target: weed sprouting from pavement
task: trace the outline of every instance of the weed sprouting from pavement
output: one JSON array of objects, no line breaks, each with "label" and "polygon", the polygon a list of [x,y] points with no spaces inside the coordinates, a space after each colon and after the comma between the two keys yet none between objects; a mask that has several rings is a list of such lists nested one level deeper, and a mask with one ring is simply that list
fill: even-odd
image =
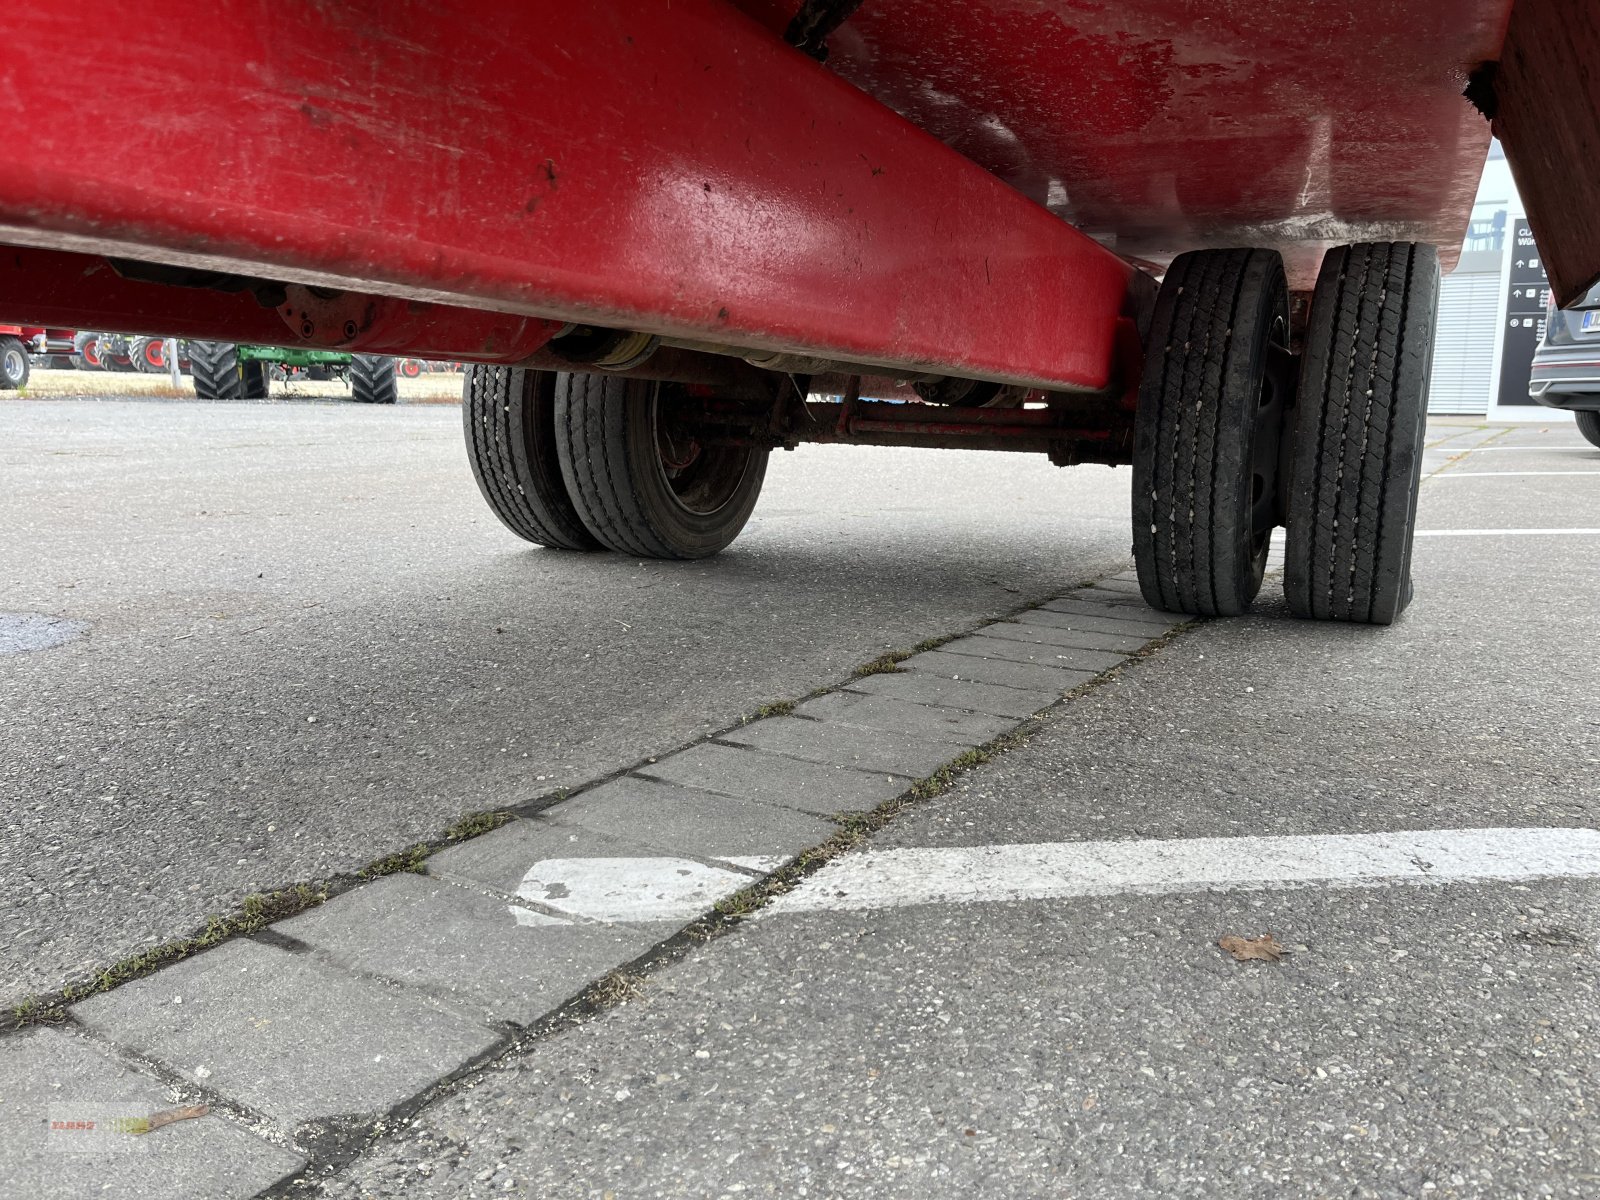
[{"label": "weed sprouting from pavement", "polygon": [[361,880],[370,880],[404,872],[425,873],[430,847],[425,843],[417,843],[370,863],[356,872]]},{"label": "weed sprouting from pavement", "polygon": [[762,719],[789,714],[795,707],[795,702],[791,700],[782,700],[760,706],[757,710],[755,716],[747,719]]}]

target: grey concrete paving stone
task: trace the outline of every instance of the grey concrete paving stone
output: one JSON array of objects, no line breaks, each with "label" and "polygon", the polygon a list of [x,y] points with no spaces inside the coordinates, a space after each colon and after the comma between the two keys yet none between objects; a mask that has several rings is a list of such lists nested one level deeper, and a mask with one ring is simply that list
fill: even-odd
[{"label": "grey concrete paving stone", "polygon": [[952,680],[973,681],[1023,690],[1035,693],[1049,691],[1057,697],[1094,677],[1098,672],[985,658],[936,650],[916,655],[903,661],[900,666],[904,672],[933,674]]},{"label": "grey concrete paving stone", "polygon": [[428,861],[428,874],[480,884],[509,897],[516,895],[531,865],[545,859],[644,857],[660,853],[644,843],[620,838],[575,825],[557,823],[536,817],[516,820],[496,830],[433,855]]},{"label": "grey concrete paving stone", "polygon": [[904,775],[801,761],[713,743],[703,743],[640,768],[637,773],[671,782],[821,815],[869,810],[907,790],[913,779]]},{"label": "grey concrete paving stone", "polygon": [[1137,595],[1140,591],[1136,573],[1130,572],[1104,577],[1091,585],[1099,590],[1116,591]]},{"label": "grey concrete paving stone", "polygon": [[559,923],[521,905],[438,879],[403,872],[353,890],[275,928],[329,954],[342,965],[429,990],[463,1011],[475,1011],[483,1018],[528,1025],[551,1012],[607,972],[639,956],[664,936],[661,928],[589,923]]},{"label": "grey concrete paving stone", "polygon": [[997,622],[983,628],[983,636],[1065,647],[1126,653],[1136,651],[1145,645],[1152,638],[1136,633],[1114,634],[1088,630],[1076,626],[1064,627],[1041,623]]},{"label": "grey concrete paving stone", "polygon": [[185,1077],[204,1069],[208,1086],[289,1128],[318,1117],[383,1113],[494,1046],[500,1035],[412,990],[364,978],[249,940],[237,940],[74,1006],[71,1011],[87,1028],[164,1063]]},{"label": "grey concrete paving stone", "polygon": [[[1064,601],[1092,602],[1109,606],[1130,614],[1138,614],[1138,619],[1156,621],[1172,618],[1180,614],[1167,613],[1148,605],[1139,592],[1093,588],[1077,589],[1060,599]],[[1051,608],[1055,602],[1048,601],[1039,607]]]},{"label": "grey concrete paving stone", "polygon": [[1191,619],[1181,614],[1166,613],[1152,608],[1142,602],[1113,596],[1108,592],[1092,597],[1086,597],[1077,592],[1069,595],[1048,600],[1028,612],[1034,613],[1056,613],[1091,616],[1102,619],[1170,627]]},{"label": "grey concrete paving stone", "polygon": [[953,640],[940,648],[945,653],[956,656],[968,656],[1047,666],[1063,669],[1085,670],[1095,673],[1108,669],[1126,660],[1124,655],[1107,651],[1074,649],[981,636],[970,636]]},{"label": "grey concrete paving stone", "polygon": [[957,711],[892,697],[865,695],[843,691],[830,693],[806,702],[797,708],[797,715],[892,732],[930,737],[964,746],[974,746],[990,740],[1014,726],[1014,720]]},{"label": "grey concrete paving stone", "polygon": [[876,674],[853,680],[848,685],[849,691],[896,698],[923,704],[937,705],[1023,720],[1059,699],[1059,692],[1052,689],[1032,691],[962,679],[955,679],[919,670]]},{"label": "grey concrete paving stone", "polygon": [[1143,621],[1123,616],[1115,610],[1105,610],[1093,605],[1083,605],[1084,612],[1065,608],[1027,610],[1015,615],[1012,620],[1018,623],[1045,625],[1068,629],[1078,629],[1112,634],[1142,636],[1149,638],[1161,636],[1180,624],[1182,620],[1172,620],[1168,622]]},{"label": "grey concrete paving stone", "polygon": [[723,735],[724,740],[766,751],[811,761],[920,778],[929,775],[960,753],[961,748],[948,742],[827,722],[810,721],[794,717],[779,717],[756,722]]},{"label": "grey concrete paving stone", "polygon": [[[116,1131],[119,1120],[144,1118],[195,1099],[179,1095],[162,1081],[127,1066],[82,1036],[57,1028],[34,1028],[0,1038],[0,1195],[21,1200],[78,1200],[90,1196],[113,1196],[121,1200],[230,1200],[254,1195],[302,1167],[301,1156],[263,1140],[217,1112],[172,1123],[142,1135]],[[52,1129],[52,1122],[93,1121],[95,1129]]]},{"label": "grey concrete paving stone", "polygon": [[623,776],[569,799],[543,815],[553,825],[574,825],[607,835],[627,838],[665,851],[715,858],[786,858],[823,841],[838,830],[833,822],[799,810],[681,786],[641,776]]}]

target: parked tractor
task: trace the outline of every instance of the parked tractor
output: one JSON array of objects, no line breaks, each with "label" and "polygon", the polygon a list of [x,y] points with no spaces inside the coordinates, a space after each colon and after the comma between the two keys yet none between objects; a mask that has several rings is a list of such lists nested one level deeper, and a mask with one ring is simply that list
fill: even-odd
[{"label": "parked tractor", "polygon": [[201,399],[234,400],[266,400],[275,369],[286,379],[290,371],[304,371],[308,377],[341,378],[350,384],[353,400],[359,403],[396,404],[398,391],[395,359],[384,356],[218,342],[190,341],[188,351],[196,394]]}]

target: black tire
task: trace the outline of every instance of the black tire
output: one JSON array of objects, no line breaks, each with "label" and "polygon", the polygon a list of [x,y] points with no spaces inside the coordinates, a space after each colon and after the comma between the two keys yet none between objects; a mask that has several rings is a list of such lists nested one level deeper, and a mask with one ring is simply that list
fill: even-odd
[{"label": "black tire", "polygon": [[1272,529],[1278,521],[1278,458],[1288,389],[1288,299],[1282,258],[1273,250],[1231,249],[1190,252],[1173,261],[1161,286],[1152,321],[1136,412],[1133,475],[1134,553],[1141,591],[1148,604],[1164,610],[1200,616],[1232,616],[1245,612],[1261,586]]},{"label": "black tire", "polygon": [[0,336],[0,390],[17,390],[25,386],[30,376],[30,361],[26,346],[19,338],[13,335]]},{"label": "black tire", "polygon": [[568,494],[555,443],[555,373],[476,364],[466,375],[463,384],[463,424],[468,455],[478,487],[494,513],[510,531],[533,543],[557,549],[594,550],[600,545],[580,518]]},{"label": "black tire", "polygon": [[266,364],[257,360],[240,361],[236,344],[194,341],[188,347],[195,393],[198,398],[214,400],[262,400],[268,397],[268,381]]},{"label": "black tire", "polygon": [[395,360],[386,356],[356,354],[352,358],[349,373],[353,400],[359,403],[380,404],[396,404],[398,400],[398,389]]},{"label": "black tire", "polygon": [[1584,438],[1593,445],[1600,449],[1600,412],[1590,411],[1576,411],[1575,416],[1577,429]]},{"label": "black tire", "polygon": [[[760,493],[769,453],[764,447],[701,446],[690,431],[671,424],[668,407],[675,397],[673,385],[587,373],[559,373],[555,385],[555,429],[562,474],[577,513],[593,535],[607,548],[638,557],[676,559],[708,558],[728,545],[745,525]],[[668,452],[681,458],[681,465],[667,466]]]},{"label": "black tire", "polygon": [[1284,587],[1291,611],[1301,617],[1388,625],[1412,599],[1410,568],[1440,281],[1437,251],[1431,246],[1412,243],[1369,243],[1336,248],[1325,255],[1314,293],[1301,369],[1297,417],[1292,440]]}]

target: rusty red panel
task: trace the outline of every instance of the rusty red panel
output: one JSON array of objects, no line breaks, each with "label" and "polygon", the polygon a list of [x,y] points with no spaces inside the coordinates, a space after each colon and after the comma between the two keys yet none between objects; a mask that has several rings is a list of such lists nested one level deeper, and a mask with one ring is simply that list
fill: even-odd
[{"label": "rusty red panel", "polygon": [[1059,387],[1100,389],[1110,378],[1115,324],[1133,275],[1124,262],[718,0],[535,1],[487,7],[470,1],[144,0],[133,22],[84,0],[20,6],[8,15],[9,35],[29,52],[7,59],[0,118],[30,136],[11,140],[0,179],[0,240],[172,262],[775,350]]},{"label": "rusty red panel", "polygon": [[[1185,250],[1246,244],[1282,250],[1294,288],[1311,288],[1325,247],[1354,240],[1417,240],[1435,243],[1451,265],[1463,238],[1489,139],[1488,126],[1461,97],[1469,73],[1482,62],[1500,57],[1511,0],[963,0],[868,0],[830,37],[827,66],[1050,209],[1130,257],[1161,264]],[[786,27],[798,0],[735,0],[774,32]],[[1564,21],[1593,16],[1593,0],[1541,0]]]}]

